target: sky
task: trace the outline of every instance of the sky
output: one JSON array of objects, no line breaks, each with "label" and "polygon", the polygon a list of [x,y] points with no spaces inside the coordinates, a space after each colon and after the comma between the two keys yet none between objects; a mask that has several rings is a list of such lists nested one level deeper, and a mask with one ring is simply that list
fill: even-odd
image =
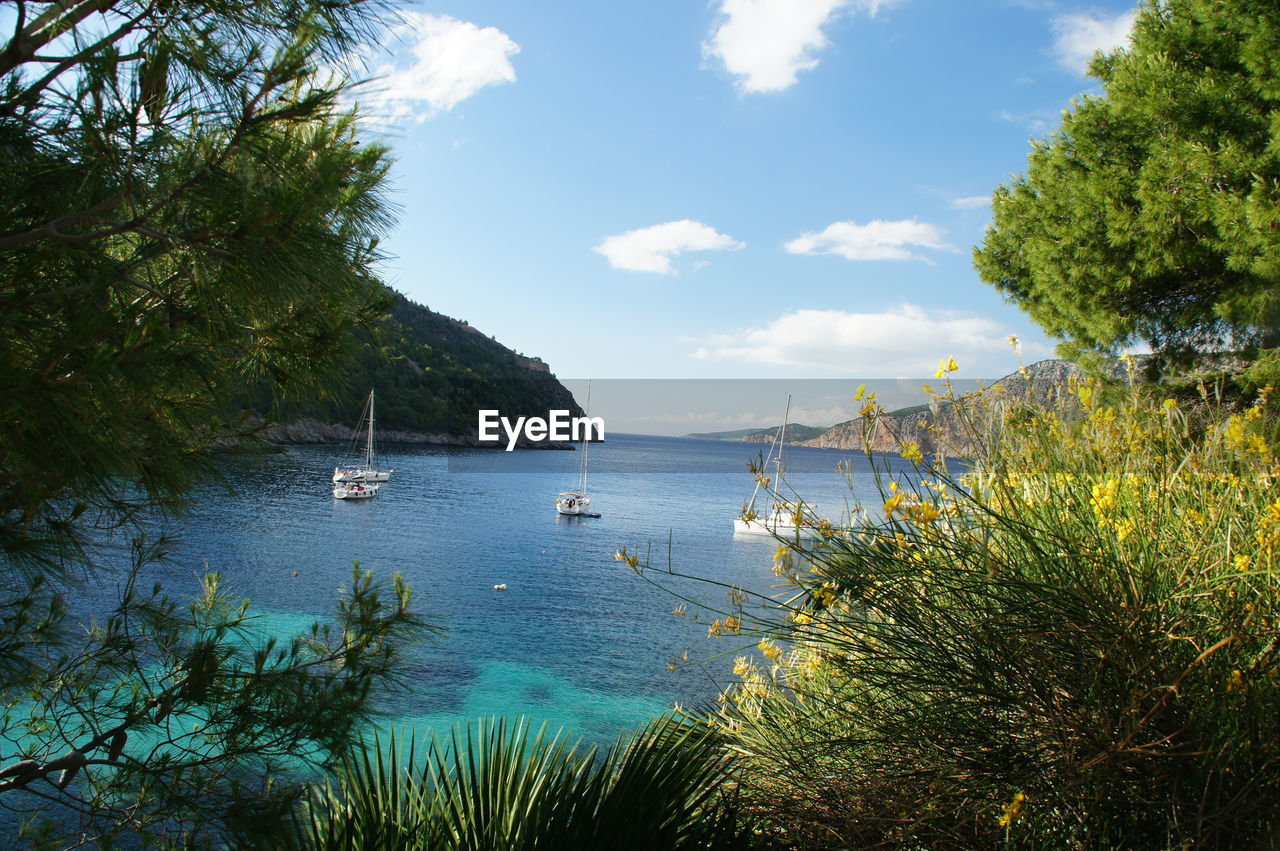
[{"label": "sky", "polygon": [[1048,0],[652,0],[642,3],[560,0],[462,0],[409,6],[382,45],[368,47],[368,81],[356,97],[395,159],[391,194],[399,222],[384,241],[386,281],[415,301],[463,320],[525,355],[541,357],[564,379],[840,379],[928,377],[942,358],[955,358],[961,378],[1000,377],[1018,366],[1007,338],[1017,335],[1026,362],[1053,356],[1053,342],[973,271],[972,250],[984,237],[993,189],[1024,168],[1032,140],[1051,132],[1074,97],[1101,91],[1084,70],[1093,51],[1124,46],[1133,16],[1132,2]]}]

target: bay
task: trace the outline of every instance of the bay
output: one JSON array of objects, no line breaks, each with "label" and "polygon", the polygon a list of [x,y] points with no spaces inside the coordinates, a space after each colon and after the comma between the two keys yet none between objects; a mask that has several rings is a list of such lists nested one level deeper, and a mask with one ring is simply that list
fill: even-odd
[{"label": "bay", "polygon": [[[198,488],[189,512],[166,523],[179,544],[161,568],[149,570],[172,594],[195,593],[199,573],[219,570],[226,588],[250,600],[267,633],[301,632],[330,612],[340,587],[350,584],[353,562],[385,579],[398,571],[413,588],[418,609],[446,628],[445,635],[416,649],[405,672],[406,687],[379,699],[385,726],[412,725],[420,736],[484,714],[522,714],[597,744],[674,706],[707,704],[729,679],[732,660],[749,642],[737,638],[708,639],[707,618],[677,617],[672,610],[681,602],[672,590],[723,609],[727,600],[723,587],[677,580],[668,569],[768,595],[775,592],[771,566],[776,544],[771,538],[733,534],[733,520],[755,485],[747,464],[759,459],[760,445],[691,439],[613,434],[590,450],[592,508],[601,518],[562,518],[554,511],[554,496],[577,482],[579,452],[393,447],[389,458],[396,472],[374,500],[333,500],[329,479],[336,447],[293,447],[263,459],[226,461],[226,482]],[[835,520],[856,500],[875,507],[881,502],[867,458],[859,453],[795,447],[787,450],[787,481],[823,515]],[[613,556],[623,546],[652,565],[642,577]],[[877,463],[904,463],[895,456],[877,456]],[[851,474],[836,472],[843,459]]]}]

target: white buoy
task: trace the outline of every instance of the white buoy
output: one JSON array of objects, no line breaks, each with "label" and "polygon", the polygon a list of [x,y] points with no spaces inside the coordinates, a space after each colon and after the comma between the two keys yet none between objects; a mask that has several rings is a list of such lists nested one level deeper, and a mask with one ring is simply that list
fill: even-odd
[{"label": "white buoy", "polygon": [[507,591],[507,583],[497,584],[493,585],[493,590],[498,591]]}]

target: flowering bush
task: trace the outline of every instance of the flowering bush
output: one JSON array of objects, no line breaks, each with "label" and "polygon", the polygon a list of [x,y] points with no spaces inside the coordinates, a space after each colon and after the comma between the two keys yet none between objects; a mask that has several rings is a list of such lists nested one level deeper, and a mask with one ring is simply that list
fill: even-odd
[{"label": "flowering bush", "polygon": [[1207,390],[1198,401],[1152,398],[1144,391],[1079,381],[1048,406],[1027,398],[938,399],[966,418],[981,447],[968,474],[958,480],[908,446],[919,475],[883,481],[883,519],[855,530],[827,529],[821,539],[780,541],[776,570],[792,588],[790,603],[750,614],[735,632],[767,637],[758,654],[737,660],[737,680],[708,721],[725,729],[741,760],[743,790],[788,841],[802,847],[859,847],[882,844],[1170,847],[1191,844],[1238,846],[1270,833],[1280,809],[1280,709],[1277,550],[1280,545],[1280,464],[1262,403],[1235,412],[1216,405]]}]

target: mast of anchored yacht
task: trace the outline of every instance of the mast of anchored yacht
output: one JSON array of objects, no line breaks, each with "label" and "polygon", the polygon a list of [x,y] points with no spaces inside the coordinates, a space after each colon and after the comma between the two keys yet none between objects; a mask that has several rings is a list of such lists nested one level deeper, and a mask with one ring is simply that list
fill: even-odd
[{"label": "mast of anchored yacht", "polygon": [[[754,509],[757,497],[764,481],[766,472],[771,466],[775,469],[775,474],[770,484],[774,487],[778,488],[782,474],[782,448],[785,441],[785,432],[789,417],[789,412],[792,396],[788,394],[783,422],[777,434],[762,465],[750,500],[747,505],[744,513],[750,516]],[[773,510],[771,506],[767,516],[771,515]]]},{"label": "mast of anchored yacht", "polygon": [[374,470],[373,462],[374,448],[374,391],[371,389],[369,400],[369,417],[364,470],[368,473]]},{"label": "mast of anchored yacht", "polygon": [[[583,496],[587,496],[588,463],[589,449],[592,433],[589,423],[586,427],[583,444],[583,453],[581,458],[580,475],[580,492]],[[587,402],[584,414],[589,414],[591,399],[591,381],[588,379],[588,391]]]}]

